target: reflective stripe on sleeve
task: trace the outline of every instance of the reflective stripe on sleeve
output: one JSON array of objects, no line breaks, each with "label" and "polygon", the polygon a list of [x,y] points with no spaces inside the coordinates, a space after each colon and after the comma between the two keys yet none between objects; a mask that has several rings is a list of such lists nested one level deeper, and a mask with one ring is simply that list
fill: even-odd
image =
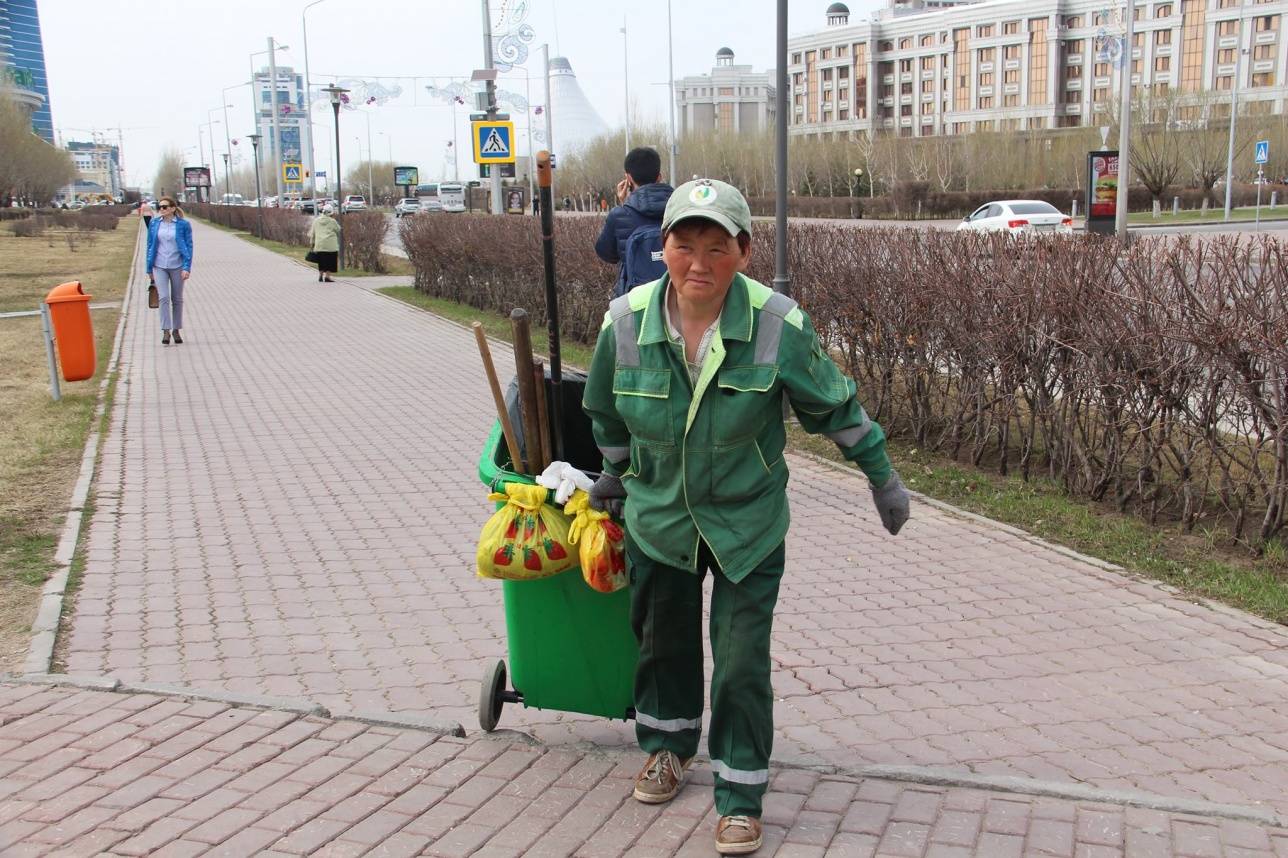
[{"label": "reflective stripe on sleeve", "polygon": [[796,302],[781,293],[775,293],[766,300],[760,314],[753,360],[757,364],[766,364],[775,363],[777,359],[785,316],[797,307]]},{"label": "reflective stripe on sleeve", "polygon": [[626,294],[613,300],[609,306],[609,315],[612,321],[616,343],[616,359],[618,367],[638,367],[641,363],[633,312]]},{"label": "reflective stripe on sleeve", "polygon": [[768,768],[757,770],[745,770],[732,768],[720,760],[712,758],[711,765],[713,772],[724,780],[733,783],[755,785],[767,783],[769,774]]},{"label": "reflective stripe on sleeve", "polygon": [[617,463],[628,459],[630,451],[628,446],[615,447],[607,446],[600,446],[599,449],[603,457],[610,462]]},{"label": "reflective stripe on sleeve", "polygon": [[637,711],[635,717],[636,722],[646,727],[665,732],[680,732],[686,730],[701,728],[701,718],[693,719],[659,719]]},{"label": "reflective stripe on sleeve", "polygon": [[871,430],[872,422],[859,406],[864,419],[861,424],[832,432],[826,433],[826,437],[833,441],[838,447],[845,448],[856,446]]}]

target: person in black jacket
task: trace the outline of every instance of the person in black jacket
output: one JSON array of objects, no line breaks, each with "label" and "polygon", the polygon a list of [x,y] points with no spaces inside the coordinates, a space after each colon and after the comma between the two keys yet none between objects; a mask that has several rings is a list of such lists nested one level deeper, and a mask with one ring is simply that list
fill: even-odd
[{"label": "person in black jacket", "polygon": [[648,147],[631,149],[624,161],[625,175],[616,188],[618,205],[609,212],[603,229],[595,245],[596,254],[606,262],[620,265],[614,294],[622,294],[626,274],[623,257],[626,242],[634,231],[644,225],[660,225],[667,202],[673,191],[673,187],[661,180],[661,159],[656,150]]}]

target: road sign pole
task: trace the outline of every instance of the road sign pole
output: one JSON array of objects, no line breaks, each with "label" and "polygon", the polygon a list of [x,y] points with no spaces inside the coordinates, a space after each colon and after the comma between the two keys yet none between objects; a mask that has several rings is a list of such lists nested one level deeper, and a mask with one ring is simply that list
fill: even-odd
[{"label": "road sign pole", "polygon": [[[494,69],[493,60],[492,30],[488,0],[481,0],[484,35],[484,68],[490,71]],[[502,215],[504,211],[501,195],[502,182],[499,170],[492,170],[490,179],[491,185],[491,213],[495,215]],[[495,80],[491,79],[486,82],[487,102],[487,112],[490,119],[495,119],[497,111],[496,91]]]},{"label": "road sign pole", "polygon": [[1258,172],[1258,178],[1256,196],[1256,201],[1255,230],[1259,232],[1261,199],[1261,192],[1263,184],[1264,174],[1264,170],[1259,167]]}]

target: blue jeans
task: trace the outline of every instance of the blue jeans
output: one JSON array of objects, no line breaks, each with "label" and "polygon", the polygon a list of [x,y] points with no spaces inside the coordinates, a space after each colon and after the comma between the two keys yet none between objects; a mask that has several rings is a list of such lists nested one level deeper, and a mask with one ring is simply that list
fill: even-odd
[{"label": "blue jeans", "polygon": [[166,269],[157,267],[153,271],[159,297],[160,327],[164,330],[182,329],[182,317],[184,282],[181,268]]}]

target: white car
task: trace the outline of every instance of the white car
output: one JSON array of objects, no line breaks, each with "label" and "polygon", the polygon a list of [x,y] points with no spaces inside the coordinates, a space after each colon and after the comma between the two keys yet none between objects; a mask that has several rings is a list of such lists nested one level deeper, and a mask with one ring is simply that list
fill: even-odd
[{"label": "white car", "polygon": [[422,206],[422,211],[429,212],[441,212],[443,208],[441,201],[436,197],[431,197],[426,199]]},{"label": "white car", "polygon": [[421,211],[421,205],[418,198],[401,198],[394,208],[394,213],[396,218],[408,214],[414,214]]},{"label": "white car", "polygon": [[1072,218],[1046,202],[1038,200],[1007,200],[987,203],[981,206],[957,226],[957,231],[1004,232],[1017,236],[1043,234],[1072,235]]},{"label": "white car", "polygon": [[361,195],[347,195],[344,200],[341,206],[341,213],[364,210],[367,208],[365,198]]}]

